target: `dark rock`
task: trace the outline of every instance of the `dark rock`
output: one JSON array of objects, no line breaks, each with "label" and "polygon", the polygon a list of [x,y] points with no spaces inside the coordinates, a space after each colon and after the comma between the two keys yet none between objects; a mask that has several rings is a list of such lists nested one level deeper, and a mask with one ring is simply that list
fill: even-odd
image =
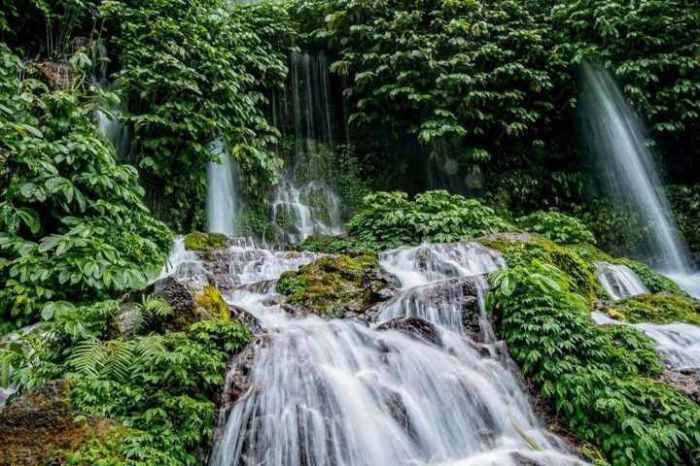
[{"label": "dark rock", "polygon": [[698,403],[700,403],[700,369],[695,369],[675,370],[667,369],[661,374],[660,379],[663,382],[669,385]]},{"label": "dark rock", "polygon": [[429,342],[436,345],[441,345],[441,339],[437,328],[431,323],[421,319],[409,317],[410,318],[394,319],[390,320],[378,326],[376,330],[397,330],[405,334],[418,339]]},{"label": "dark rock", "polygon": [[180,314],[190,314],[194,311],[195,303],[194,298],[188,289],[182,284],[172,277],[168,277],[159,280],[153,285],[154,289],[153,296],[161,298],[171,306],[175,315]]},{"label": "dark rock", "polygon": [[39,77],[43,81],[53,90],[66,90],[71,88],[76,76],[73,72],[72,67],[69,63],[62,63],[56,62],[45,61],[35,63],[31,66],[38,72]]},{"label": "dark rock", "polygon": [[238,320],[246,326],[255,335],[262,333],[263,329],[258,319],[242,307],[231,305],[229,307],[231,311],[231,317]]},{"label": "dark rock", "polygon": [[531,459],[527,457],[521,453],[517,452],[512,452],[511,457],[515,463],[519,466],[546,466],[545,464]]},{"label": "dark rock", "polygon": [[143,315],[138,304],[131,302],[121,303],[119,312],[113,319],[112,324],[117,336],[128,338],[134,336],[140,329],[143,323]]}]

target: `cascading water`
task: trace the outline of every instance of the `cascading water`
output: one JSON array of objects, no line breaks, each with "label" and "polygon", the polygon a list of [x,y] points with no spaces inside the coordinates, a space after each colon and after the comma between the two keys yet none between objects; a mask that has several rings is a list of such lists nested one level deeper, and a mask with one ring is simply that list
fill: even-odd
[{"label": "cascading water", "polygon": [[651,231],[651,252],[654,259],[658,261],[658,267],[672,278],[680,278],[679,285],[687,287],[689,292],[700,296],[700,276],[692,277],[687,248],[672,217],[670,208],[655,168],[651,154],[645,145],[643,128],[612,79],[607,73],[586,65],[583,71],[585,85],[584,104],[589,140],[603,167],[603,173],[608,177],[608,184],[615,197],[636,206]]},{"label": "cascading water", "polygon": [[[509,359],[496,340],[478,300],[480,275],[501,267],[504,261],[496,253],[473,243],[400,249],[381,256],[385,269],[397,272],[402,283],[399,296],[378,310],[381,319],[373,327],[351,320],[326,320],[313,316],[292,318],[277,302],[271,286],[257,287],[242,283],[227,294],[227,300],[253,314],[268,332],[255,347],[253,367],[246,375],[248,382],[232,392],[240,393],[227,414],[209,464],[218,466],[265,465],[469,465],[519,466],[529,464],[564,466],[586,464],[569,453],[563,442],[543,429],[534,415]],[[424,302],[449,302],[441,308],[453,312],[457,321],[469,320],[466,308],[478,307],[479,325],[489,326],[479,339],[468,337],[442,313],[411,314],[403,296],[424,294]],[[424,338],[405,333],[400,326],[411,325],[425,329]],[[270,273],[246,275],[242,282],[270,279]],[[241,255],[236,270],[247,269],[250,258]],[[239,375],[234,366],[227,380],[236,381]],[[431,322],[403,317],[417,315]],[[286,262],[277,272],[293,264]]]},{"label": "cascading water", "polygon": [[222,139],[217,139],[211,145],[211,153],[220,160],[209,162],[207,169],[207,228],[209,232],[221,233],[233,238],[236,234],[237,204],[238,198],[234,182],[236,175],[236,168]]},{"label": "cascading water", "polygon": [[340,199],[327,182],[330,176],[329,163],[334,151],[333,110],[330,104],[328,64],[322,52],[315,54],[293,52],[290,57],[290,99],[285,99],[285,103],[291,102],[290,114],[279,118],[291,120],[295,138],[293,152],[288,158],[288,168],[283,181],[277,188],[272,204],[272,223],[280,228],[284,241],[297,243],[314,234],[338,234],[342,232],[342,221]]},{"label": "cascading water", "polygon": [[596,262],[597,278],[608,295],[615,301],[629,297],[649,293],[649,291],[641,281],[635,272],[625,265],[616,264],[612,264],[605,262]]},{"label": "cascading water", "polygon": [[676,323],[661,325],[645,323],[635,324],[625,324],[612,319],[600,312],[593,312],[592,317],[599,324],[614,324],[631,325],[644,333],[655,341],[658,352],[662,354],[671,368],[678,370],[692,369],[700,371],[700,327],[683,323]]}]

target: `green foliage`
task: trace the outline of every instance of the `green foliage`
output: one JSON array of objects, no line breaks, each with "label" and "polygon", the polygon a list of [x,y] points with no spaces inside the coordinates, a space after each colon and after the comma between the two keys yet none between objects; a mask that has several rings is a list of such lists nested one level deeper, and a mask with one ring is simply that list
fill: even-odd
[{"label": "green foliage", "polygon": [[700,22],[698,18],[698,3],[694,0],[570,0],[557,2],[551,13],[552,28],[559,39],[553,53],[566,57],[567,62],[578,63],[586,59],[602,63],[613,70],[616,77],[621,81],[625,94],[646,118],[657,135],[697,131],[700,112],[700,63],[697,59],[697,38],[700,34]]},{"label": "green foliage", "polygon": [[[495,237],[480,240],[481,243],[502,253],[509,267],[527,267],[535,259],[543,263],[559,269],[566,273],[570,284],[575,292],[584,297],[590,302],[603,294],[596,276],[596,269],[591,259],[581,254],[578,247],[558,245],[549,240],[531,235],[520,236],[504,235],[495,235]],[[586,245],[586,250],[590,247],[594,247]]]},{"label": "green foliage", "polygon": [[585,243],[595,244],[595,239],[593,235],[586,227],[583,223],[574,217],[555,211],[543,212],[545,211],[539,211],[518,219],[517,224],[522,228],[530,232],[536,233],[541,235],[556,243],[562,244]]},{"label": "green foliage", "polygon": [[625,299],[610,306],[608,313],[615,318],[633,323],[648,322],[660,324],[667,324],[675,322],[684,322],[700,326],[700,305],[694,300],[687,297],[664,294],[646,294]]},{"label": "green foliage", "polygon": [[344,236],[335,236],[320,235],[316,236],[311,236],[307,238],[295,247],[302,251],[333,254],[351,254],[367,252],[367,249],[361,243],[352,237]]},{"label": "green foliage", "polygon": [[572,280],[559,269],[534,259],[530,264],[511,267],[492,276],[493,287],[488,296],[490,308],[497,315],[499,332],[506,339],[511,353],[526,377],[533,381],[540,394],[576,437],[597,446],[613,465],[697,465],[700,446],[700,406],[669,387],[650,379],[661,371],[662,367],[654,353],[652,341],[632,329],[598,327],[590,318],[587,300],[573,292]]},{"label": "green foliage", "polygon": [[144,284],[150,274],[161,266],[172,235],[165,225],[153,219],[142,202],[143,194],[133,167],[116,163],[113,150],[97,133],[90,117],[95,101],[94,96],[77,87],[70,92],[49,92],[45,86],[32,79],[18,80],[24,68],[19,59],[0,44],[0,112],[5,115],[0,121],[0,157],[4,162],[0,168],[0,315],[7,325],[20,325],[35,321],[45,303],[63,300],[82,302],[106,298]]},{"label": "green foliage", "polygon": [[410,201],[405,193],[395,192],[376,192],[365,197],[362,209],[352,218],[348,224],[350,234],[366,247],[372,249],[392,248],[407,244],[416,244],[422,242],[448,242],[477,237],[497,232],[512,231],[516,228],[496,215],[494,211],[474,199],[467,199],[460,195],[452,194],[445,191],[429,191],[416,196],[415,201]]},{"label": "green foliage", "polygon": [[463,147],[461,156],[475,160],[487,160],[498,146],[513,142],[517,139],[539,144],[538,125],[546,125],[553,107],[552,98],[553,77],[562,63],[549,53],[551,45],[543,17],[542,3],[488,0],[474,1],[451,1],[433,0],[422,2],[418,8],[413,1],[398,0],[381,2],[337,0],[328,0],[309,7],[308,2],[298,2],[301,15],[312,9],[326,21],[322,26],[309,20],[316,40],[329,42],[340,56],[331,69],[348,78],[352,86],[345,92],[352,102],[351,124],[365,127],[382,125],[398,132],[406,129],[414,133],[424,145],[440,141],[456,142]]},{"label": "green foliage", "polygon": [[700,259],[700,185],[688,186],[670,186],[667,191],[674,215],[680,230],[688,244],[690,250],[696,257]]},{"label": "green foliage", "polygon": [[205,163],[217,158],[208,144],[220,137],[241,169],[244,190],[253,197],[263,195],[266,187],[275,182],[281,162],[270,149],[280,134],[267,120],[263,111],[267,103],[264,91],[281,88],[285,81],[287,52],[295,36],[284,8],[267,3],[256,6],[234,7],[224,0],[161,0],[145,2],[137,0],[111,0],[103,3],[101,11],[114,35],[120,69],[115,77],[128,102],[127,123],[133,127],[139,169],[154,185],[162,187],[170,208],[162,215],[178,227],[191,229],[194,225],[194,211],[202,206],[206,190]]},{"label": "green foliage", "polygon": [[645,240],[648,234],[648,229],[637,211],[630,207],[617,206],[609,200],[597,198],[573,208],[573,214],[580,219],[593,234],[597,241],[598,247],[607,252],[617,256],[634,254]]},{"label": "green foliage", "polygon": [[[116,437],[86,443],[80,451],[68,454],[68,464],[127,464],[136,466],[185,465],[201,464],[212,439],[215,422],[215,402],[224,380],[225,368],[231,354],[241,349],[250,339],[250,332],[238,321],[209,320],[195,323],[182,332],[142,335],[129,340],[109,338],[109,321],[119,311],[119,302],[110,301],[87,307],[64,306],[57,309],[51,320],[12,343],[0,348],[0,363],[12,366],[11,379],[22,391],[42,385],[50,380],[65,378],[69,381],[71,405],[84,415],[110,418],[125,426]],[[141,306],[159,315],[164,309],[162,303],[148,299]]]}]

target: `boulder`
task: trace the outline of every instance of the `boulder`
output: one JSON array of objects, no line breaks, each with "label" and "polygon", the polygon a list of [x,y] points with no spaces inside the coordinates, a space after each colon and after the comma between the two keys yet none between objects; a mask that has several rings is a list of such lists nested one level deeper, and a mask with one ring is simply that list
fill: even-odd
[{"label": "boulder", "polygon": [[379,301],[386,299],[389,295],[385,290],[390,285],[390,277],[380,269],[378,258],[374,253],[355,256],[342,255],[336,256],[324,256],[309,264],[303,266],[297,271],[286,272],[280,277],[276,290],[285,297],[288,304],[306,309],[320,316],[334,318],[357,317]]},{"label": "boulder", "polygon": [[437,345],[441,345],[441,339],[437,328],[431,323],[421,319],[410,317],[407,318],[395,319],[390,320],[379,325],[376,329],[381,331],[388,330],[397,330],[411,337]]}]

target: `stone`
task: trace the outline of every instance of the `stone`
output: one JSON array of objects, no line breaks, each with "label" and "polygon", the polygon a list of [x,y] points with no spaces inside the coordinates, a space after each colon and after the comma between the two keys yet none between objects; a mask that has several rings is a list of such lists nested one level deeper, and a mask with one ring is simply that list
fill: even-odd
[{"label": "stone", "polygon": [[441,345],[441,340],[438,329],[430,322],[418,318],[408,317],[410,318],[394,319],[390,320],[379,325],[376,329],[381,331],[390,330],[397,330],[411,337],[437,345]]}]

